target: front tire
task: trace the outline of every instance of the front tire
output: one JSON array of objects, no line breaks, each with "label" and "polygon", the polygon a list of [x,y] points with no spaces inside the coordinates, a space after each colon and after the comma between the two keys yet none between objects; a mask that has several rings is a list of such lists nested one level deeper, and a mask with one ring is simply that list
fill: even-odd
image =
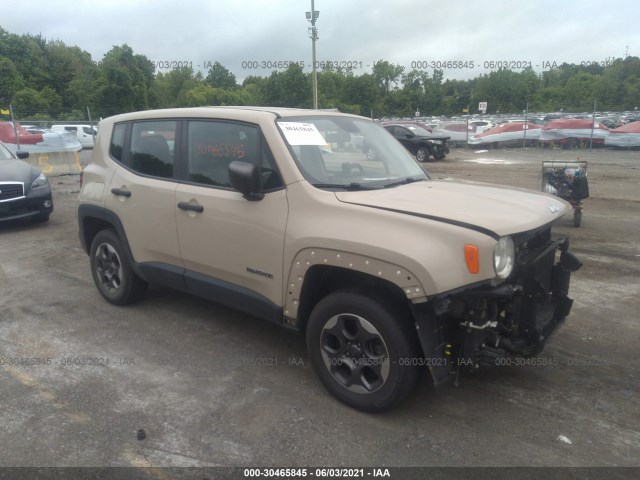
[{"label": "front tire", "polygon": [[434,159],[438,161],[443,160],[444,160],[446,156],[445,149],[443,148],[436,148],[434,156]]},{"label": "front tire", "polygon": [[415,389],[423,370],[414,359],[419,357],[421,352],[416,333],[406,315],[402,315],[400,310],[366,293],[349,290],[342,290],[330,294],[319,302],[313,310],[308,322],[306,334],[307,346],[313,367],[325,387],[338,399],[356,409],[369,412],[378,412],[386,410],[400,403]]},{"label": "front tire", "polygon": [[113,229],[106,229],[97,233],[92,242],[90,250],[90,264],[92,276],[99,291],[106,300],[115,305],[124,305],[132,303],[139,299],[146,290],[148,284],[134,273],[127,259],[119,237]]}]

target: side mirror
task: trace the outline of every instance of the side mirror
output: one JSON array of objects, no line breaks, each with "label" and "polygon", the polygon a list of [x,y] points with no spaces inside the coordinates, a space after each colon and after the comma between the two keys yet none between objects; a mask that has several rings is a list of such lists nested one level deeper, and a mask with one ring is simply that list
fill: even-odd
[{"label": "side mirror", "polygon": [[29,152],[27,151],[18,150],[16,153],[17,158],[21,159],[25,159],[29,157]]},{"label": "side mirror", "polygon": [[244,198],[251,201],[263,200],[264,194],[259,192],[260,174],[259,168],[254,164],[242,161],[234,160],[229,165],[228,170],[230,182],[233,188],[242,193]]}]

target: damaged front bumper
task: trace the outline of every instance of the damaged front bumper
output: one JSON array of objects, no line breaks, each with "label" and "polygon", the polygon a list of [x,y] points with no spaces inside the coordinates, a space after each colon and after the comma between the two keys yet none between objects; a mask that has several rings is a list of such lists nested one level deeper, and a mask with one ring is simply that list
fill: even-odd
[{"label": "damaged front bumper", "polygon": [[516,254],[517,258],[516,267],[508,280],[498,285],[477,287],[441,296],[425,304],[413,307],[416,324],[426,360],[436,384],[444,382],[463,367],[478,367],[498,365],[501,359],[511,356],[529,357],[539,354],[552,333],[561,325],[571,310],[573,301],[568,295],[571,273],[581,268],[581,263],[569,250],[568,239],[551,240],[549,231],[535,237],[519,243]]}]

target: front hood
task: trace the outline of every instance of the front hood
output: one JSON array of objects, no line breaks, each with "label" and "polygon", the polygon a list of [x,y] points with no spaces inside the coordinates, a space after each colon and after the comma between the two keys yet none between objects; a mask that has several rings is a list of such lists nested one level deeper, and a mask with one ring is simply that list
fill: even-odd
[{"label": "front hood", "polygon": [[31,178],[32,166],[24,161],[18,160],[0,160],[0,182],[23,182],[27,184]]},{"label": "front hood", "polygon": [[513,234],[532,230],[557,220],[572,208],[567,202],[551,195],[528,190],[509,188],[500,186],[467,182],[433,181],[423,181],[388,189],[352,192],[336,192],[336,197],[342,202],[376,208],[425,218],[461,226],[485,233],[494,237]]}]

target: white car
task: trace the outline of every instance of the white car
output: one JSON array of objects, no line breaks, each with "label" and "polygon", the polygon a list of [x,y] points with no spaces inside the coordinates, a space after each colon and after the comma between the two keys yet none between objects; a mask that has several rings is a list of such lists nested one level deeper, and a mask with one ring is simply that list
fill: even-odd
[{"label": "white car", "polygon": [[97,134],[97,130],[92,126],[87,124],[83,125],[60,124],[51,126],[52,131],[68,131],[75,132],[79,141],[83,148],[94,148],[95,138]]}]

